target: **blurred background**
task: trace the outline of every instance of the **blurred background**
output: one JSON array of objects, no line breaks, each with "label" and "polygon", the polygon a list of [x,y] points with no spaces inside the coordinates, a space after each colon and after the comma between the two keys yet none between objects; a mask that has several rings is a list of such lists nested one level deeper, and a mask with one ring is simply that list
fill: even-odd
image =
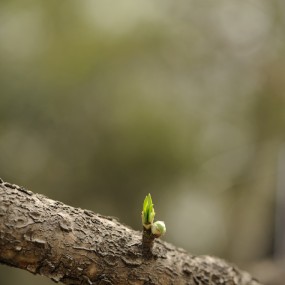
[{"label": "blurred background", "polygon": [[[147,1],[143,0],[27,1],[3,1],[0,5],[0,176],[6,181],[18,184],[54,199],[76,207],[86,208],[105,215],[117,216],[120,220],[137,230],[141,228],[140,214],[144,197],[150,192],[155,203],[157,218],[166,222],[167,233],[164,239],[197,255],[206,254],[214,255],[227,259],[253,274],[266,284],[281,285],[285,279],[285,102],[285,3],[281,0],[235,0]],[[0,285],[20,284],[55,284],[47,279],[1,265],[0,270]],[[175,217],[168,211],[174,207],[176,211]]]}]

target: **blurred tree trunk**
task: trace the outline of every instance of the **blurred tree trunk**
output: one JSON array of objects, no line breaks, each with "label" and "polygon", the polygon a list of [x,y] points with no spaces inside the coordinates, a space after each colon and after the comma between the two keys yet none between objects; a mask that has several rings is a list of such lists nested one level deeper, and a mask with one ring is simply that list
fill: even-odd
[{"label": "blurred tree trunk", "polygon": [[[283,60],[271,63],[265,66],[265,73],[264,83],[260,91],[256,96],[256,101],[253,107],[253,123],[254,152],[249,164],[236,179],[234,202],[236,209],[231,219],[231,223],[233,228],[228,250],[229,254],[232,258],[240,263],[251,263],[263,258],[274,251],[272,244],[278,242],[281,251],[283,239],[284,217],[283,182],[280,178],[284,173],[280,174],[280,155],[284,148],[284,138],[285,116],[284,110],[285,104],[285,95],[279,91],[285,88],[284,74],[285,70],[284,68],[285,64]],[[274,225],[276,218],[278,223]],[[267,234],[273,232],[273,235]]]},{"label": "blurred tree trunk", "polygon": [[0,179],[0,263],[27,270],[35,274],[41,274],[57,282],[61,282],[65,284],[187,284],[212,285],[217,284],[254,285],[261,284],[246,273],[220,259],[207,256],[198,257],[189,255],[185,251],[160,240],[156,240],[151,256],[143,256],[141,244],[141,234],[119,223],[116,219],[99,215],[89,211],[71,207],[32,192],[14,184],[5,183]]}]

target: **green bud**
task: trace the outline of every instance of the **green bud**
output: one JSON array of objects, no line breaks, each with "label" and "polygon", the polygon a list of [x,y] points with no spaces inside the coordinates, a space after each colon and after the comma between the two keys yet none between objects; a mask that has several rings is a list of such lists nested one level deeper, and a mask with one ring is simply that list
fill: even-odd
[{"label": "green bud", "polygon": [[142,217],[142,222],[143,226],[147,229],[150,229],[154,219],[155,213],[152,201],[151,195],[149,193],[144,200],[143,206]]},{"label": "green bud", "polygon": [[166,232],[166,227],[164,222],[162,221],[157,221],[151,225],[151,230],[152,234],[158,237],[164,235]]}]

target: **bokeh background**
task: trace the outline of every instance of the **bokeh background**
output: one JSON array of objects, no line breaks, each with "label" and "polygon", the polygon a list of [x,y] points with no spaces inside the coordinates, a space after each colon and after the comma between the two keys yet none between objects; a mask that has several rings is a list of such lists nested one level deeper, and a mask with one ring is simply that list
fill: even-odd
[{"label": "bokeh background", "polygon": [[[165,0],[147,1],[143,0],[27,1],[4,1],[0,2],[0,178],[18,184],[49,197],[77,207],[86,208],[102,214],[115,216],[139,231],[142,202],[147,192],[152,194],[158,219],[166,221],[167,233],[164,239],[197,255],[204,254],[216,255],[231,261],[260,278],[267,285],[284,285],[285,227],[285,5],[283,0],[211,0],[171,1]],[[0,270],[0,285],[20,284],[54,284],[47,279],[1,265]]]}]

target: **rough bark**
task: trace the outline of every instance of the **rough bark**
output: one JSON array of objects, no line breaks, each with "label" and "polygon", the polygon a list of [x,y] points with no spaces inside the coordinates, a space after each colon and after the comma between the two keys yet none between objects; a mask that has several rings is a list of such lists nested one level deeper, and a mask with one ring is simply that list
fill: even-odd
[{"label": "rough bark", "polygon": [[0,263],[27,270],[35,274],[41,274],[57,282],[67,284],[166,284],[213,285],[259,285],[260,283],[244,272],[220,259],[208,256],[194,256],[163,241],[155,240],[151,255],[144,255],[142,248],[142,233],[133,230],[126,226],[119,223],[116,219],[99,215],[87,210],[71,207],[25,189],[14,184],[4,183],[0,178]]}]

